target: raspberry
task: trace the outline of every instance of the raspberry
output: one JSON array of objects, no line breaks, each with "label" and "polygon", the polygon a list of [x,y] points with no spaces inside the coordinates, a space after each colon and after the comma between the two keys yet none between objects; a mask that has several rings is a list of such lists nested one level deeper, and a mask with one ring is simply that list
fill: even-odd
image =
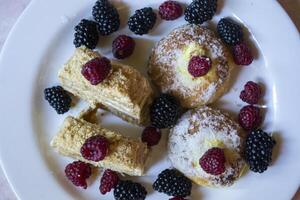
[{"label": "raspberry", "polygon": [[114,40],[112,44],[112,51],[115,58],[119,59],[123,59],[130,56],[133,52],[135,47],[135,41],[130,37],[125,35],[121,35],[114,39]]},{"label": "raspberry", "polygon": [[143,132],[142,135],[142,141],[147,143],[148,146],[153,146],[158,144],[161,138],[161,133],[159,129],[152,126],[148,127],[146,127]]},{"label": "raspberry", "polygon": [[259,99],[260,99],[262,94],[260,86],[256,83],[251,81],[249,81],[245,84],[243,92],[242,90],[240,94],[240,99],[245,102],[250,104],[254,104],[258,103]]},{"label": "raspberry", "polygon": [[146,197],[147,193],[146,189],[140,184],[128,180],[124,181],[119,181],[119,182],[115,188],[114,191],[114,196],[116,200],[144,200]]},{"label": "raspberry", "polygon": [[111,189],[115,188],[119,181],[119,178],[117,173],[116,172],[109,169],[106,169],[101,179],[100,184],[100,185],[99,189],[102,195],[106,194],[106,193],[111,191]]},{"label": "raspberry", "polygon": [[257,130],[251,131],[247,136],[246,140],[245,149],[245,159],[246,161],[249,165],[251,170],[255,172],[261,173],[267,170],[268,166],[272,159],[272,151],[275,144],[276,144],[275,140],[265,132],[259,129]]},{"label": "raspberry", "polygon": [[100,34],[103,35],[109,35],[119,29],[120,23],[119,14],[116,8],[107,0],[97,0],[92,10],[92,14],[94,18],[98,23],[98,29]]},{"label": "raspberry", "polygon": [[243,107],[240,111],[238,118],[239,118],[239,124],[246,130],[251,130],[257,128],[260,124],[262,120],[260,113],[260,109],[251,105],[250,105]]},{"label": "raspberry", "polygon": [[62,114],[68,111],[70,111],[69,110],[71,106],[71,102],[72,100],[69,94],[60,86],[53,86],[55,87],[47,88],[44,91],[44,95],[45,99],[49,102],[50,106],[54,108],[58,114]]},{"label": "raspberry", "polygon": [[75,31],[73,43],[74,43],[75,47],[79,47],[83,45],[90,49],[94,49],[97,45],[99,37],[98,34],[97,28],[97,24],[94,22],[89,20],[83,19],[82,19],[79,24],[74,27]]},{"label": "raspberry", "polygon": [[178,18],[182,15],[183,11],[181,6],[178,2],[170,0],[166,1],[159,6],[159,15],[160,15],[162,19],[167,20],[174,20]]},{"label": "raspberry", "polygon": [[187,200],[182,197],[174,197],[168,200]]},{"label": "raspberry", "polygon": [[84,65],[81,71],[82,75],[93,85],[96,85],[102,82],[108,75],[112,67],[111,66],[110,62],[107,58],[103,57],[99,58],[96,58],[91,60]]},{"label": "raspberry", "polygon": [[91,168],[89,164],[79,161],[75,161],[72,163],[68,164],[65,168],[65,174],[68,179],[76,186],[83,187],[85,190],[87,187],[86,179],[90,177],[91,173]]},{"label": "raspberry", "polygon": [[174,126],[180,116],[180,112],[181,108],[179,103],[176,98],[168,94],[161,94],[159,97],[154,100],[152,105],[150,109],[150,115],[151,121],[153,126],[159,128],[170,128],[170,127]]},{"label": "raspberry", "polygon": [[105,137],[98,135],[94,136],[93,136],[87,139],[83,145],[80,150],[81,154],[85,159],[97,162],[103,160],[108,152],[109,144],[108,140]]},{"label": "raspberry", "polygon": [[213,147],[204,153],[204,154],[200,159],[199,163],[203,170],[208,173],[214,175],[218,175],[222,174],[225,170],[225,157],[223,149],[217,148],[218,147]]},{"label": "raspberry", "polygon": [[239,43],[243,40],[243,34],[242,27],[236,23],[236,22],[229,18],[222,18],[218,23],[217,27],[217,31],[220,37],[226,44],[231,45],[235,45]]},{"label": "raspberry", "polygon": [[175,169],[165,169],[165,170],[161,172],[156,180],[153,184],[153,189],[159,192],[162,192],[170,196],[182,197],[189,196],[191,193],[192,186],[192,182],[186,177],[178,171]]},{"label": "raspberry", "polygon": [[243,65],[246,66],[251,64],[253,60],[254,59],[250,49],[249,48],[246,44],[242,42],[243,43],[238,44],[234,46],[233,46],[232,50],[233,54],[233,57],[235,64],[239,65]]},{"label": "raspberry", "polygon": [[188,70],[191,75],[196,78],[197,77],[203,76],[206,75],[211,67],[211,63],[212,65],[210,58],[202,56],[193,56],[190,60],[188,66]]},{"label": "raspberry", "polygon": [[131,16],[128,21],[128,25],[130,30],[136,34],[141,35],[146,34],[153,28],[156,21],[156,15],[155,13],[151,7],[146,7],[135,11],[134,15]]},{"label": "raspberry", "polygon": [[184,16],[185,14],[185,20],[190,23],[193,24],[197,24],[199,25],[213,18],[217,8],[217,0],[193,0],[191,4],[189,4],[185,11]]}]

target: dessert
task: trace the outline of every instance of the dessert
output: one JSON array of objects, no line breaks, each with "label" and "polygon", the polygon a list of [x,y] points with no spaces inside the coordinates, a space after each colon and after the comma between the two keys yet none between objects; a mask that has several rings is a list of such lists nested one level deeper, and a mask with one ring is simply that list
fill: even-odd
[{"label": "dessert", "polygon": [[[127,138],[116,132],[105,129],[95,124],[92,124],[82,119],[76,118],[69,116],[64,121],[58,134],[53,138],[51,142],[51,146],[61,154],[93,165],[99,167],[107,168],[121,173],[124,173],[135,176],[139,176],[143,175],[145,162],[148,154],[148,150],[147,145],[135,139]],[[109,147],[108,152],[104,159],[97,162],[85,159],[81,154],[81,149],[83,145],[87,139],[98,135],[106,138],[109,142]]]},{"label": "dessert", "polygon": [[68,91],[82,99],[90,103],[91,107],[100,107],[108,110],[129,122],[136,124],[147,124],[149,116],[149,105],[151,104],[153,92],[149,83],[138,71],[129,66],[127,66],[117,62],[111,61],[111,69],[107,77],[101,82],[94,85],[83,76],[81,71],[84,65],[88,62],[96,58],[101,58],[101,55],[84,47],[81,47],[76,49],[74,54],[66,64],[59,70],[59,79],[63,87]]},{"label": "dessert", "polygon": [[[183,107],[188,108],[193,108],[202,105],[212,103],[228,90],[228,84],[232,67],[232,59],[227,49],[211,30],[197,25],[184,25],[175,29],[169,34],[157,43],[153,50],[149,60],[148,73],[155,85],[164,93],[169,93],[177,98]],[[206,66],[210,66],[207,72],[198,77],[189,72],[189,63],[193,57],[207,58],[198,63],[200,69]]]},{"label": "dessert", "polygon": [[171,129],[169,137],[168,148],[168,155],[174,167],[183,173],[192,180],[199,185],[219,187],[232,185],[241,175],[245,167],[245,162],[242,157],[242,147],[244,140],[244,136],[238,124],[233,121],[227,116],[218,110],[215,110],[206,106],[202,106],[202,107],[188,111],[182,116],[175,127]]}]

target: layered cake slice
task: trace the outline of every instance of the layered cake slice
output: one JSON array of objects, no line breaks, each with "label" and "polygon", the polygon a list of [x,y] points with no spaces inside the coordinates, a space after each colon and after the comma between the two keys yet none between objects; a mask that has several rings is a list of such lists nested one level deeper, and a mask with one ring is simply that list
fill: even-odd
[{"label": "layered cake slice", "polygon": [[124,65],[114,61],[110,61],[111,68],[106,78],[101,82],[97,84],[93,84],[83,76],[82,69],[85,65],[85,64],[94,59],[103,57],[98,53],[83,47],[81,47],[76,49],[74,54],[60,70],[58,75],[61,83],[64,88],[76,96],[90,103],[90,105],[106,109],[117,115],[130,123],[139,124],[147,124],[149,117],[149,105],[151,104],[153,92],[148,80],[132,67]]},{"label": "layered cake slice", "polygon": [[[121,173],[125,173],[129,175],[136,176],[140,176],[144,174],[144,167],[148,154],[148,149],[146,144],[138,140],[122,136],[121,134],[113,131],[102,128],[99,125],[90,123],[82,119],[69,116],[64,121],[62,125],[58,134],[52,139],[51,144],[52,147],[61,154],[84,162],[89,163],[95,166],[113,170]],[[81,150],[82,147],[88,139],[95,136],[100,136],[105,137],[109,144],[108,149],[106,155],[104,159],[99,161],[95,161],[89,160],[83,157]]]}]

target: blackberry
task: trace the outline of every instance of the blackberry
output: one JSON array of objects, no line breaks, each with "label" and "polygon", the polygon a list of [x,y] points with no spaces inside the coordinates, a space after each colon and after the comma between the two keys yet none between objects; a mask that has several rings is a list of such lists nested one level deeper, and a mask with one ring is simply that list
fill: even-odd
[{"label": "blackberry", "polygon": [[274,146],[276,143],[274,139],[261,129],[257,129],[252,131],[247,135],[245,149],[245,159],[248,164],[249,164],[250,170],[260,173],[264,172],[267,169],[272,158],[272,150]]},{"label": "blackberry", "polygon": [[217,0],[193,0],[191,4],[189,4],[185,11],[184,16],[185,14],[185,20],[190,23],[193,24],[197,24],[199,25],[205,22],[206,21],[211,20],[216,12],[217,6]]},{"label": "blackberry", "polygon": [[161,172],[156,180],[153,185],[153,189],[159,192],[162,192],[170,196],[183,197],[189,196],[191,193],[192,186],[192,182],[178,171],[174,169],[165,169],[165,170]]},{"label": "blackberry", "polygon": [[156,21],[156,15],[151,7],[146,7],[135,11],[135,14],[130,17],[128,21],[128,25],[130,30],[136,34],[141,35],[146,34],[153,28]]},{"label": "blackberry", "polygon": [[119,181],[119,182],[115,188],[114,191],[114,196],[116,200],[144,200],[146,197],[147,193],[146,189],[140,184],[128,180],[124,181]]},{"label": "blackberry", "polygon": [[75,26],[74,30],[75,30],[74,38],[73,42],[76,48],[81,46],[84,45],[88,48],[90,49],[94,49],[98,43],[99,37],[97,30],[97,24],[94,22],[86,19],[82,19],[79,24]]},{"label": "blackberry", "polygon": [[168,94],[161,94],[159,97],[154,100],[152,105],[150,109],[150,115],[151,121],[153,126],[160,129],[165,128],[169,128],[175,125],[180,115],[180,109],[181,111],[180,105],[176,98]]},{"label": "blackberry", "polygon": [[120,25],[120,21],[119,14],[116,8],[107,0],[97,0],[92,10],[92,14],[96,22],[98,22],[98,29],[100,34],[103,35],[109,35],[114,32],[118,30]]},{"label": "blackberry", "polygon": [[239,43],[243,40],[243,36],[242,27],[232,20],[233,19],[227,18],[222,18],[218,23],[217,27],[217,31],[220,37],[226,44],[231,45],[235,45]]},{"label": "blackberry", "polygon": [[66,112],[70,109],[72,100],[68,93],[60,86],[53,86],[55,87],[47,88],[44,91],[44,96],[45,98],[49,103],[56,111],[58,114],[62,114]]}]

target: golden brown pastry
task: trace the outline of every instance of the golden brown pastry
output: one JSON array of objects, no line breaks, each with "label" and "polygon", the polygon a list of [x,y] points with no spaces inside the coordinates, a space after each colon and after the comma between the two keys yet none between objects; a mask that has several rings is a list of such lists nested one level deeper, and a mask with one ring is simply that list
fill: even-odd
[{"label": "golden brown pastry", "polygon": [[[82,119],[69,116],[64,121],[62,125],[58,134],[52,139],[51,144],[52,147],[61,154],[84,162],[89,163],[95,166],[110,169],[121,173],[125,173],[129,175],[136,176],[140,176],[144,174],[144,168],[145,164],[148,154],[148,148],[146,144],[138,140],[122,136],[122,135],[116,132],[105,129],[95,124],[90,123]],[[100,135],[105,137],[109,142],[109,148],[108,153],[104,159],[98,162],[90,161],[82,157],[80,150],[85,141],[92,136],[96,135]]]},{"label": "golden brown pastry", "polygon": [[149,117],[148,119],[149,106],[152,101],[153,92],[149,83],[146,78],[141,75],[138,71],[131,67],[117,62],[111,61],[112,67],[112,71],[104,81],[96,85],[91,85],[89,81],[85,79],[81,73],[81,70],[84,64],[97,57],[102,57],[99,53],[88,49],[84,47],[81,47],[76,49],[74,54],[64,66],[59,70],[59,79],[63,87],[68,91],[82,99],[87,101],[92,106],[100,107],[108,110],[129,122],[136,124],[147,124]]},{"label": "golden brown pastry", "polygon": [[[176,168],[196,183],[200,185],[218,187],[231,185],[241,176],[244,171],[246,166],[241,154],[242,154],[242,147],[244,140],[244,136],[239,125],[219,110],[215,110],[206,106],[202,106],[202,107],[188,111],[180,119],[175,127],[171,129],[168,144],[168,155],[174,167]],[[200,158],[204,155],[205,152],[214,147],[223,148],[225,156],[225,171],[218,175],[212,175],[203,170],[199,163]]]},{"label": "golden brown pastry", "polygon": [[[204,27],[188,24],[190,25],[184,25],[175,29],[165,37],[159,41],[153,49],[149,60],[148,71],[150,77],[154,83],[164,93],[169,93],[178,98],[182,106],[186,108],[193,108],[211,103],[215,101],[228,90],[228,81],[230,78],[230,74],[232,67],[232,58],[227,49],[218,37],[210,30]],[[190,74],[188,70],[188,66],[190,59],[194,56],[204,56],[210,58],[212,64],[210,69],[206,75],[198,77],[195,77]]]}]

